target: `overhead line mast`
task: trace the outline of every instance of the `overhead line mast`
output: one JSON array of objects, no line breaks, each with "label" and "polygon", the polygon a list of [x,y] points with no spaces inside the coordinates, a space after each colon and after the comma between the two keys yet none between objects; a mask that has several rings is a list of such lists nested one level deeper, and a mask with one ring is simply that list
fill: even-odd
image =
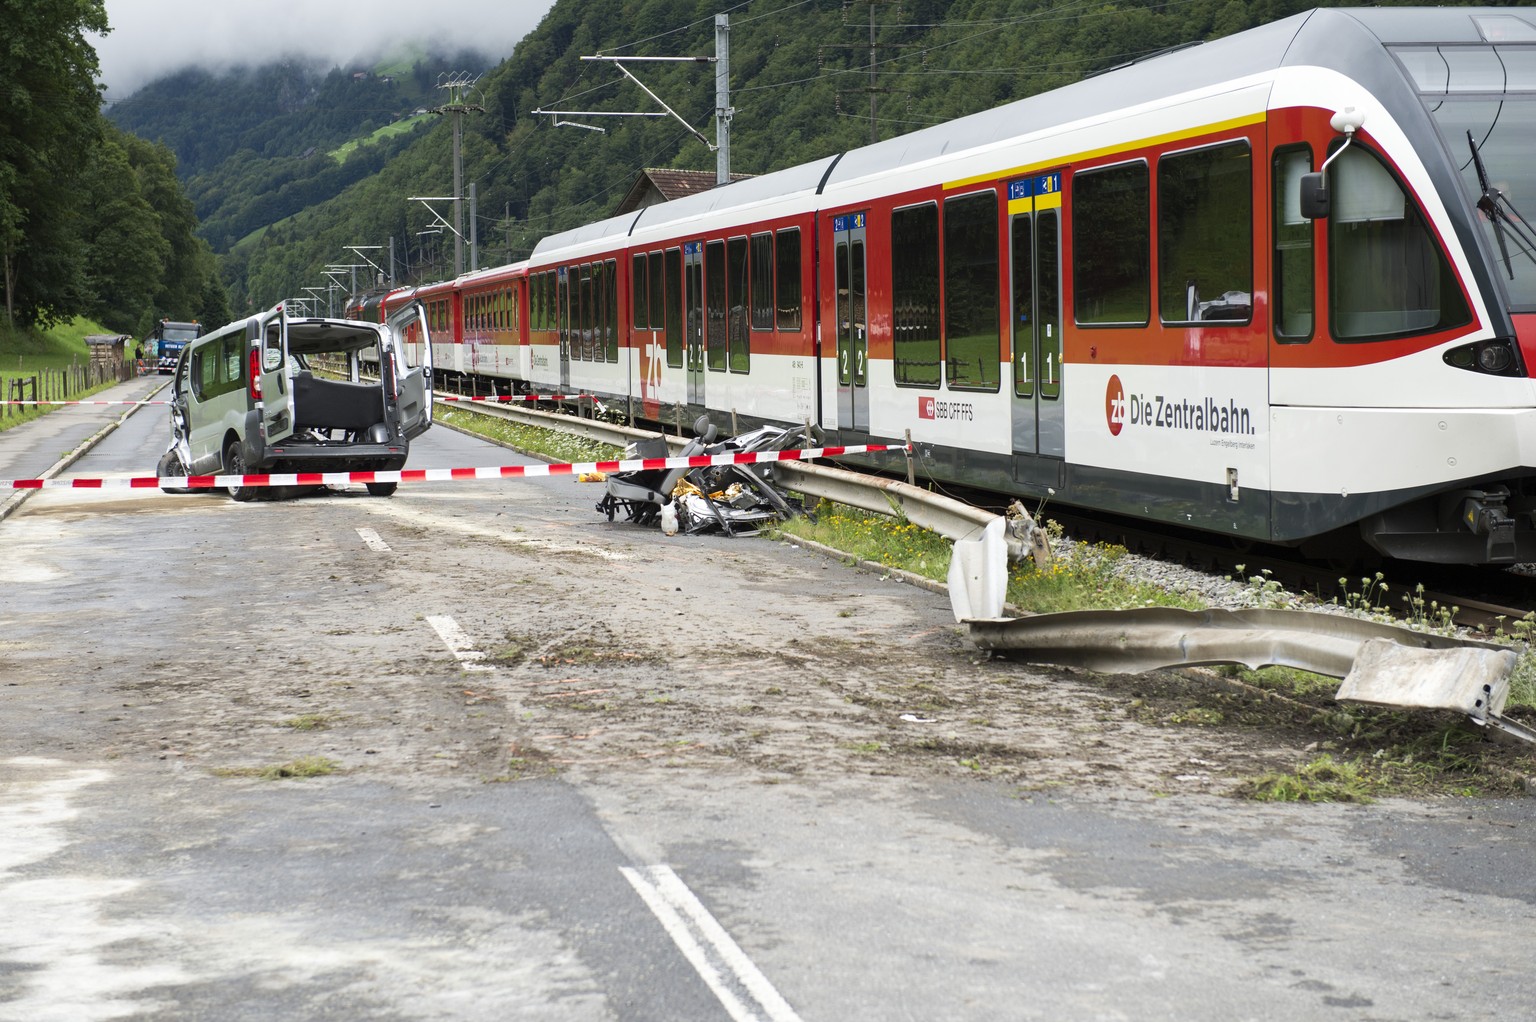
[{"label": "overhead line mast", "polygon": [[[556,117],[555,126],[568,126],[603,131],[595,126],[557,119],[564,116],[657,117],[671,116],[717,155],[717,184],[727,184],[730,178],[729,135],[734,111],[729,102],[729,15],[718,13],[715,17],[716,56],[666,57],[583,55],[580,60],[612,63],[666,112],[648,111],[547,110],[539,107],[531,111],[534,115]],[[716,67],[716,143],[711,143],[704,135],[685,120],[623,65],[627,62],[715,63]]]},{"label": "overhead line mast", "polygon": [[478,80],[479,76],[466,73],[457,73],[440,79],[437,88],[449,90],[449,101],[433,111],[440,114],[452,114],[454,118],[453,149],[454,182],[453,203],[455,246],[455,277],[462,275],[464,267],[463,242],[463,214],[462,115],[467,112],[486,112],[482,105],[466,102],[465,94]]}]

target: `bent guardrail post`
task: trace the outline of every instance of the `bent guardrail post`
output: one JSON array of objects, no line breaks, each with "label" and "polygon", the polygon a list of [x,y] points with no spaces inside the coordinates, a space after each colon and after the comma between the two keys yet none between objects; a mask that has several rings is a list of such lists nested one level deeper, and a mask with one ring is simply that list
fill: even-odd
[{"label": "bent guardrail post", "polygon": [[1250,667],[1285,666],[1343,679],[1335,699],[1381,705],[1454,711],[1466,714],[1475,724],[1494,727],[1529,741],[1536,741],[1536,731],[1501,716],[1517,657],[1513,650],[1491,643],[1432,634],[1342,615],[1307,611],[1138,608],[1118,611],[1080,611],[1004,620],[968,620],[972,640],[981,648],[1030,662],[1072,666],[1107,673],[1139,673],[1152,670],[1231,663]]}]

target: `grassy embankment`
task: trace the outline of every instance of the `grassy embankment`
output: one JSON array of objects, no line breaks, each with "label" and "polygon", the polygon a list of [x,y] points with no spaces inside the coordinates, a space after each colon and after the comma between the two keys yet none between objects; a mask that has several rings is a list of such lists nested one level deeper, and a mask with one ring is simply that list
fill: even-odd
[{"label": "grassy embankment", "polygon": [[[75,364],[88,364],[90,357],[84,338],[92,334],[112,333],[92,320],[80,318],[44,331],[33,329],[11,329],[0,322],[0,400],[8,397],[11,378],[29,378],[45,370],[58,371]],[[0,431],[47,413],[58,406],[0,406]],[[104,389],[112,384],[103,384],[85,393]]]},{"label": "grassy embankment", "polygon": [[[1448,720],[1426,713],[1340,704],[1333,699],[1338,681],[1282,667],[1253,671],[1236,667],[1188,673],[1190,706],[1150,723],[1170,727],[1299,729],[1317,735],[1312,756],[1291,772],[1274,772],[1241,781],[1232,792],[1240,797],[1277,801],[1368,801],[1377,797],[1418,794],[1503,795],[1522,793],[1523,778],[1536,776],[1536,757],[1528,749],[1489,743],[1481,731],[1460,720]],[[1119,568],[1128,551],[1116,545],[1071,543],[1052,525],[1054,560],[1044,569],[1027,560],[1011,567],[1007,601],[1024,613],[1162,606],[1196,609],[1206,605],[1198,595],[1140,581]],[[781,524],[779,536],[813,541],[842,552],[851,562],[867,561],[941,581],[947,577],[951,547],[946,539],[901,519],[824,503],[813,518],[798,518]],[[456,408],[444,420],[527,453],[563,461],[594,461],[620,457],[619,449],[542,428],[514,424]],[[1536,654],[1532,653],[1533,619],[1530,615],[1500,636],[1521,654],[1507,708],[1536,724]],[[1361,580],[1359,590],[1341,601],[1350,613],[1392,621],[1381,598],[1380,578]],[[1409,596],[1407,623],[1425,630],[1444,629],[1446,615],[1437,608],[1414,607]],[[1268,579],[1256,577],[1248,582],[1253,606],[1280,606],[1282,596]]]}]

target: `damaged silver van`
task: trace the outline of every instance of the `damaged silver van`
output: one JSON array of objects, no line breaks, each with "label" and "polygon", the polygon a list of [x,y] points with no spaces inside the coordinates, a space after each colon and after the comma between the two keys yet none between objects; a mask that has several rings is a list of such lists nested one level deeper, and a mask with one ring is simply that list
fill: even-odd
[{"label": "damaged silver van", "polygon": [[[188,344],[177,363],[170,402],[170,444],[157,466],[157,477],[397,470],[405,465],[411,442],[432,424],[433,387],[431,349],[423,305],[414,303],[398,311],[386,324],[332,318],[290,318],[282,306],[232,324]],[[251,500],[259,491],[255,486],[230,486],[229,493],[237,501]],[[366,483],[372,495],[389,496],[397,488],[394,482]],[[363,364],[378,366],[378,380],[363,378]]]}]

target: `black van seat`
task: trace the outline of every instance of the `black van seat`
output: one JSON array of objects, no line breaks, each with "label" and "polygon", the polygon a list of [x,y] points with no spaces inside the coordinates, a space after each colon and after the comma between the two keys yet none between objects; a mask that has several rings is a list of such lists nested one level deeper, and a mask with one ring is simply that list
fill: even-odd
[{"label": "black van seat", "polygon": [[360,432],[384,420],[382,388],[380,384],[361,384],[317,378],[306,372],[294,376],[293,389],[296,429],[339,429]]}]

